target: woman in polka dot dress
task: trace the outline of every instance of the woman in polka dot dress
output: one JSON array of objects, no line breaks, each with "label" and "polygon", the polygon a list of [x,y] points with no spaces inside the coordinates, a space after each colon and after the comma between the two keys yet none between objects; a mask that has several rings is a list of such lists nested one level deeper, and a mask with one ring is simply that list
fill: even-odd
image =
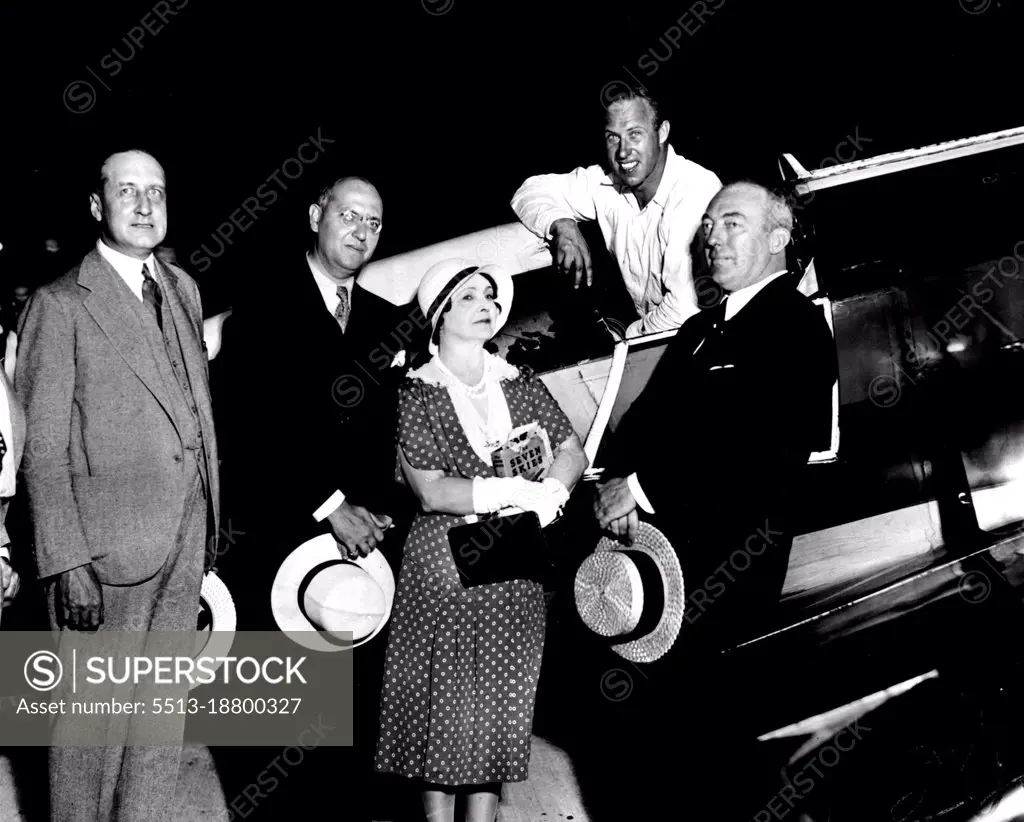
[{"label": "woman in polka dot dress", "polygon": [[[428,270],[418,290],[419,305],[432,324],[431,361],[410,373],[399,393],[398,455],[401,472],[422,504],[407,539],[391,623],[381,704],[381,726],[376,758],[376,769],[416,779],[430,822],[454,822],[456,794],[465,794],[468,821],[493,822],[502,783],[527,779],[534,703],[545,633],[545,601],[541,584],[520,580],[463,588],[446,535],[468,515],[492,513],[511,506],[536,512],[544,526],[553,520],[586,467],[587,459],[568,419],[539,379],[525,375],[483,348],[506,321],[512,298],[512,277],[498,266],[468,267],[460,260],[446,260]],[[490,457],[516,427],[537,423],[547,432],[555,458],[541,482],[495,476]]]}]

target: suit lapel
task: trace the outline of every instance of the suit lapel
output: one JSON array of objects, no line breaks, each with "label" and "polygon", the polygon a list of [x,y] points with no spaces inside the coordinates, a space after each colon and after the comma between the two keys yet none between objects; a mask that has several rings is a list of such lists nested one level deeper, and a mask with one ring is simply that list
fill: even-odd
[{"label": "suit lapel", "polygon": [[83,305],[109,340],[117,352],[163,407],[171,420],[175,420],[167,390],[151,352],[149,343],[138,318],[126,300],[132,298],[132,294],[125,295],[119,285],[119,275],[102,257],[97,250],[92,250],[84,259],[79,272],[78,284],[90,292],[83,300]]}]

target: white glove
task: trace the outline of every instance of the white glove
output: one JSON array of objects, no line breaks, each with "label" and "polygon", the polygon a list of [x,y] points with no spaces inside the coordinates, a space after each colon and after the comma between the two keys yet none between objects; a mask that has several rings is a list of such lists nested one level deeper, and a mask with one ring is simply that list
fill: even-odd
[{"label": "white glove", "polygon": [[478,477],[473,479],[473,507],[475,512],[479,514],[493,513],[512,504],[513,497],[523,492],[528,483],[521,477],[506,478],[498,477],[482,478]]},{"label": "white glove", "polygon": [[569,497],[568,493],[563,484],[556,479],[550,478],[540,482],[527,482],[523,490],[517,493],[511,500],[511,504],[521,509],[537,513],[542,528],[552,523],[559,515],[562,507]]},{"label": "white glove", "polygon": [[560,480],[550,477],[543,480],[541,483],[544,487],[548,488],[560,509],[568,502],[570,495],[563,483]]}]

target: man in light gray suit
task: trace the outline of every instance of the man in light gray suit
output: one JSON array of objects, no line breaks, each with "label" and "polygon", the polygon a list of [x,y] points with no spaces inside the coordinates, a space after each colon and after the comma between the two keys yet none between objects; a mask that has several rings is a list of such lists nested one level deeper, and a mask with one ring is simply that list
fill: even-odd
[{"label": "man in light gray suit", "polygon": [[[219,476],[199,290],[190,276],[153,255],[167,231],[167,192],[163,167],[147,152],[129,151],[111,155],[102,166],[100,184],[90,198],[90,212],[101,228],[98,243],[70,272],[35,292],[20,321],[15,385],[25,405],[29,449],[34,455],[23,470],[35,535],[35,563],[47,591],[51,624],[65,646],[74,631],[195,631],[207,540],[219,531]],[[53,745],[50,751],[52,820],[159,820],[172,803],[181,748],[116,745],[101,748]],[[61,739],[61,723],[72,720],[58,717],[54,741]]]}]

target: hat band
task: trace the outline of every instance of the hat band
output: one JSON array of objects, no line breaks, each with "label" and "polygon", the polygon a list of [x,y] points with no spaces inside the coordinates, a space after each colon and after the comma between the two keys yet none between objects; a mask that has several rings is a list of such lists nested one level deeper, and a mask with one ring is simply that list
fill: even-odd
[{"label": "hat band", "polygon": [[[297,589],[296,594],[300,611],[310,624],[316,626],[317,624],[310,616],[306,610],[305,603],[305,593],[313,580],[322,570],[339,565],[356,565],[346,560],[339,559],[323,562],[311,568],[303,578]],[[350,648],[353,643],[339,639],[320,626],[317,630],[323,638],[332,644],[342,648]]]},{"label": "hat band", "polygon": [[640,617],[635,628],[626,633],[604,638],[611,644],[624,644],[651,634],[657,627],[663,615],[665,606],[664,579],[657,563],[651,555],[643,551],[625,548],[618,550],[633,562],[640,576],[643,595],[643,605]]},{"label": "hat band", "polygon": [[462,270],[455,274],[439,293],[431,305],[427,315],[433,327],[436,315],[455,289],[463,282],[471,277],[479,270],[479,266],[471,266]]}]

